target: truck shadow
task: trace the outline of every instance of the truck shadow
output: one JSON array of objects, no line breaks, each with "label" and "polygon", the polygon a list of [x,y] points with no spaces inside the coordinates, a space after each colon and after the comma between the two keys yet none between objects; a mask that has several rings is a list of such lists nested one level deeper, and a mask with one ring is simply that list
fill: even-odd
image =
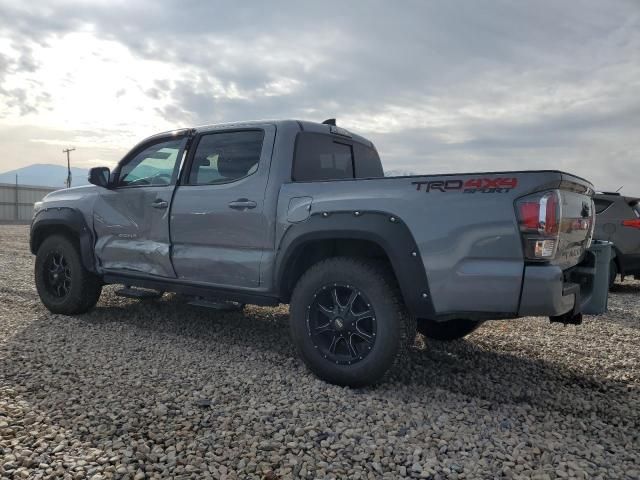
[{"label": "truck shadow", "polygon": [[[486,406],[491,409],[503,404],[524,405],[545,411],[554,411],[580,418],[596,418],[608,423],[632,421],[638,425],[640,401],[637,390],[630,387],[628,383],[588,376],[569,366],[504,352],[489,351],[470,340],[459,340],[449,343],[427,340],[423,349],[415,348],[405,361],[398,380],[414,391],[422,386],[435,390],[441,389],[486,401]],[[629,412],[633,412],[634,418],[629,418]]]},{"label": "truck shadow", "polygon": [[[315,381],[298,360],[289,338],[287,309],[250,308],[244,313],[221,313],[187,305],[171,297],[155,302],[136,302],[109,296],[95,310],[68,323],[69,317],[49,315],[38,305],[36,317],[29,326],[0,345],[0,377],[2,384],[17,387],[21,397],[45,415],[51,415],[81,439],[99,443],[110,440],[134,427],[141,431],[157,428],[157,419],[150,414],[157,401],[167,398],[185,403],[172,406],[177,409],[193,408],[194,399],[204,395],[214,396],[217,388],[236,390],[240,406],[249,401],[264,402],[260,377],[245,373],[257,362],[278,373],[291,401],[310,402],[317,401],[304,385]],[[639,425],[640,399],[637,390],[626,383],[588,377],[567,366],[509,353],[487,350],[472,339],[449,343],[427,342],[424,349],[414,348],[392,376],[381,385],[360,390],[341,389],[350,408],[359,408],[361,396],[384,397],[392,402],[421,404],[427,409],[432,398],[442,398],[442,391],[482,400],[487,410],[507,405],[525,406],[541,411],[556,411],[566,415],[604,422],[610,425]],[[82,407],[82,416],[96,422],[95,428],[88,428],[73,420],[78,414],[78,401]],[[40,368],[25,371],[23,358],[34,355]],[[104,416],[104,412],[110,412],[113,402],[119,402],[117,417]],[[197,356],[197,364],[182,363],[187,356]],[[596,443],[598,431],[584,432]],[[94,381],[96,371],[101,372],[99,384]],[[218,409],[231,409],[232,405],[217,405]],[[171,368],[163,369],[165,362],[172,362]],[[167,389],[181,394],[167,395]]]},{"label": "truck shadow", "polygon": [[640,281],[626,281],[623,283],[616,283],[611,287],[610,292],[616,294],[636,294],[640,295]]}]

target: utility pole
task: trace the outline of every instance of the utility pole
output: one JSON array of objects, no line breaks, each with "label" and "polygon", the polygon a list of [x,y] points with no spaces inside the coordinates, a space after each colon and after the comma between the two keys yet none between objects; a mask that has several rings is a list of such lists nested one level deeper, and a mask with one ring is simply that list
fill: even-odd
[{"label": "utility pole", "polygon": [[70,168],[70,152],[75,150],[75,148],[68,148],[63,150],[64,151],[62,152],[67,154],[67,159],[68,173],[66,182],[66,187],[69,188],[71,187],[71,183],[72,179]]}]

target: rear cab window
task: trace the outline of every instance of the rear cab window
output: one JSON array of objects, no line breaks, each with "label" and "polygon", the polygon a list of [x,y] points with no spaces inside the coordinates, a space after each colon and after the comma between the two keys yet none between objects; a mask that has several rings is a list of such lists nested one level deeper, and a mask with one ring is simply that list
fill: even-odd
[{"label": "rear cab window", "polygon": [[377,177],[383,177],[383,172],[379,157],[375,148],[354,140],[326,134],[310,132],[301,132],[297,135],[294,157],[292,176],[293,181],[302,182]]}]

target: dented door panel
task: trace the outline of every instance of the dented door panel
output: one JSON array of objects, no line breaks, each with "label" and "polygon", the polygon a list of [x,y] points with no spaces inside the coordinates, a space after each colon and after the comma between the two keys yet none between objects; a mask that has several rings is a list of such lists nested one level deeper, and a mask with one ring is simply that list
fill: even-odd
[{"label": "dented door panel", "polygon": [[154,203],[161,201],[170,201],[174,186],[163,186],[161,187],[138,187],[110,190],[102,189],[94,207],[93,222],[97,240],[95,248],[95,252],[102,269],[131,271],[166,277],[176,277],[171,263],[168,220],[169,208],[154,208]]}]

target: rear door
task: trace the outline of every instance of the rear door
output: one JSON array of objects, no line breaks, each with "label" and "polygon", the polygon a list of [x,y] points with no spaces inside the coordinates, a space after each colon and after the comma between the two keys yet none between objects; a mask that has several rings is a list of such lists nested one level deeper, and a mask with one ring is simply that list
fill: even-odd
[{"label": "rear door", "polygon": [[172,260],[178,278],[191,282],[228,287],[257,288],[260,284],[260,266],[263,252],[270,247],[268,229],[273,229],[273,220],[266,217],[264,207],[266,189],[276,128],[272,125],[240,129],[219,129],[196,136],[190,152],[182,182],[176,190],[171,215],[171,236],[173,247]]},{"label": "rear door", "polygon": [[162,277],[175,277],[170,256],[169,215],[174,190],[186,141],[186,135],[179,136],[171,135],[155,138],[138,146],[124,158],[114,172],[110,189],[102,189],[94,207],[94,228],[96,235],[95,251],[102,268],[122,273],[142,273]]}]

